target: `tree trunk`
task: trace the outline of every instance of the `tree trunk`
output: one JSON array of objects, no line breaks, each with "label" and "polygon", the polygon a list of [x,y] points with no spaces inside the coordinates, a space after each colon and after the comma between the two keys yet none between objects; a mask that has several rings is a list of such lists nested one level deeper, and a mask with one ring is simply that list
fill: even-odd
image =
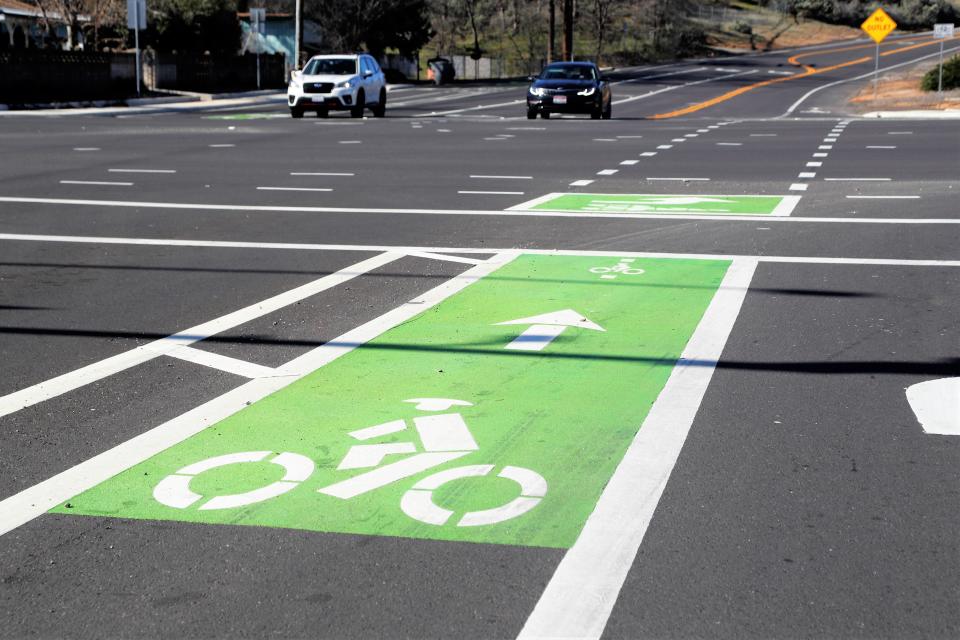
[{"label": "tree trunk", "polygon": [[563,0],[563,52],[563,59],[569,61],[573,60],[574,11],[574,0]]},{"label": "tree trunk", "polygon": [[549,27],[547,49],[547,63],[553,62],[555,56],[556,22],[556,15],[555,4],[556,0],[549,0]]}]

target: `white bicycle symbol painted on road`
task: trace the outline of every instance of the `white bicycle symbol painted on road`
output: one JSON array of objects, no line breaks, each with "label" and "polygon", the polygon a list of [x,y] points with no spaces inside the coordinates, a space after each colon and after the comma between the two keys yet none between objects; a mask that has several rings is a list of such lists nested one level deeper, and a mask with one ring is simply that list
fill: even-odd
[{"label": "white bicycle symbol painted on road", "polygon": [[[199,503],[199,510],[216,510],[243,507],[271,499],[288,492],[310,477],[315,469],[313,460],[297,453],[283,452],[271,458],[270,451],[248,451],[212,457],[186,466],[161,480],[153,489],[153,496],[160,503],[173,508],[185,509]],[[422,443],[423,451],[419,453],[413,441],[354,445],[348,451],[336,470],[372,469],[358,475],[319,489],[319,493],[345,500],[362,495],[471,454],[480,449],[459,412],[415,417],[413,423]],[[489,476],[496,466],[489,463],[455,467],[431,474],[417,482],[401,496],[400,508],[408,517],[432,525],[445,525],[455,513],[437,505],[432,493],[451,481]],[[190,481],[198,475],[215,468],[244,462],[269,462],[283,467],[285,474],[280,480],[248,492],[213,497],[208,500],[190,489]],[[495,476],[516,482],[520,487],[520,495],[500,507],[464,513],[455,526],[462,527],[496,524],[519,516],[533,509],[547,493],[547,482],[538,473],[522,467],[504,466]],[[363,442],[403,431],[408,428],[407,422],[401,419],[350,432],[350,437]],[[445,411],[454,406],[472,406],[470,402],[444,398],[417,398],[404,401],[415,403],[418,410],[433,412]],[[409,454],[396,462],[382,464],[386,456]]]},{"label": "white bicycle symbol painted on road", "polygon": [[634,259],[632,258],[622,258],[616,265],[609,267],[598,266],[590,268],[589,271],[596,274],[605,274],[600,277],[606,279],[615,279],[617,274],[630,275],[640,275],[646,272],[641,268],[635,268],[630,266]]}]

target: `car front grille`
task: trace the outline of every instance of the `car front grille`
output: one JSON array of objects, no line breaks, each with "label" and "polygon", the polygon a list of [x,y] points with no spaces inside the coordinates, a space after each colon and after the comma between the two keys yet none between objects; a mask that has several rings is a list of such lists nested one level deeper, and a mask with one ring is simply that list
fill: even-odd
[{"label": "car front grille", "polygon": [[304,93],[316,93],[323,94],[330,93],[333,88],[333,83],[305,83],[303,86]]}]

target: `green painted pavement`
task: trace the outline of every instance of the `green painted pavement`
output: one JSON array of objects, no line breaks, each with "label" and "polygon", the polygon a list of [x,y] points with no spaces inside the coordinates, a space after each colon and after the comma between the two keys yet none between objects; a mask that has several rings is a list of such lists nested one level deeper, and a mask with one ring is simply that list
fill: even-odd
[{"label": "green painted pavement", "polygon": [[[317,531],[564,548],[572,545],[712,298],[730,263],[726,261],[539,256],[522,255],[468,288],[283,389],[54,509],[56,513],[292,528]],[[374,471],[424,453],[428,443],[418,419],[430,416],[466,425],[477,446],[432,444],[432,451],[453,450],[458,458],[348,499],[319,492],[372,471],[367,468],[338,469],[354,445],[391,443],[408,451],[388,454]],[[539,351],[505,349],[529,326],[501,323],[570,309],[604,329],[600,332],[582,321],[564,330]],[[495,524],[459,526],[465,514],[493,509],[515,500],[531,510]],[[269,485],[287,492],[254,504],[222,509],[200,508],[219,497],[259,490]],[[241,451],[269,459],[281,451],[292,472],[270,461],[239,462],[198,472],[187,465]],[[400,501],[429,502],[456,513],[443,525],[427,524],[407,514]],[[484,464],[496,465],[489,475],[441,482],[433,492],[419,483],[436,472]],[[204,497],[184,508],[162,505],[153,495],[162,480]],[[360,441],[358,430],[383,424],[405,429]],[[473,403],[448,407],[404,402],[416,398],[451,398]],[[519,468],[528,487],[496,474]],[[545,494],[534,485],[538,476],[547,483]]]},{"label": "green painted pavement", "polygon": [[710,214],[719,215],[773,215],[779,206],[787,199],[783,196],[735,195],[731,196],[719,195],[613,194],[572,194],[555,194],[533,205],[530,209],[552,211],[608,213]]}]

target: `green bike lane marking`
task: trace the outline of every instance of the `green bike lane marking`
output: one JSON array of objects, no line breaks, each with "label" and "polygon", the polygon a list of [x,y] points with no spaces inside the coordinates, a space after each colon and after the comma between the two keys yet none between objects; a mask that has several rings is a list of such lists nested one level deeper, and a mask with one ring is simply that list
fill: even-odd
[{"label": "green bike lane marking", "polygon": [[562,548],[572,545],[718,288],[730,261],[522,255],[457,294],[277,392],[51,510],[55,513],[291,528],[316,531]]},{"label": "green bike lane marking", "polygon": [[550,211],[575,213],[674,214],[788,216],[800,200],[800,196],[732,195],[679,194],[600,194],[578,193],[552,193],[510,208],[515,211]]}]

